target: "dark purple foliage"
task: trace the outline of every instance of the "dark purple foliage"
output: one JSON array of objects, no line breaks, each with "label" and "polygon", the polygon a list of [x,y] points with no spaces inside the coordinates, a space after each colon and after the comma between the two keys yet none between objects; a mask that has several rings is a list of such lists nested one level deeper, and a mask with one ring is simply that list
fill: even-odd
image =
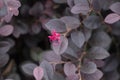
[{"label": "dark purple foliage", "polygon": [[120,0],[0,0],[0,80],[119,80],[120,76],[120,70],[119,65],[120,67],[120,28]]}]

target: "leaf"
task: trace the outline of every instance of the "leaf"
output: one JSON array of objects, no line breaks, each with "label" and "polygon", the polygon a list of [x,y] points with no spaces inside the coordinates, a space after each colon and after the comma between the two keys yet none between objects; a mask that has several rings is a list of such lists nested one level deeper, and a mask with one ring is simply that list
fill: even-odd
[{"label": "leaf", "polygon": [[14,29],[12,25],[5,25],[1,27],[0,28],[0,35],[3,36],[8,36],[12,34]]},{"label": "leaf", "polygon": [[106,23],[111,24],[112,24],[120,20],[120,15],[119,15],[115,13],[112,13],[108,15],[107,16],[104,20]]},{"label": "leaf", "polygon": [[37,24],[33,24],[31,27],[31,31],[33,32],[30,33],[37,34],[41,31],[41,25],[39,23],[35,23]]},{"label": "leaf", "polygon": [[8,62],[9,60],[9,55],[7,54],[0,54],[0,68],[4,67]]},{"label": "leaf", "polygon": [[76,52],[70,47],[68,45],[68,47],[65,52],[65,54],[66,54],[72,57],[77,58],[78,58],[78,56]]},{"label": "leaf", "polygon": [[60,62],[61,60],[61,56],[56,54],[54,51],[51,50],[43,52],[43,59],[48,61],[51,62]]},{"label": "leaf", "polygon": [[92,35],[92,30],[85,28],[83,28],[82,32],[83,32],[85,39],[85,41],[88,41]]},{"label": "leaf", "polygon": [[68,3],[69,7],[73,7],[74,5],[74,0],[67,0],[67,5]]},{"label": "leaf", "polygon": [[98,66],[96,67],[103,67],[105,64],[106,63],[102,60],[95,59],[93,62]]},{"label": "leaf", "polygon": [[116,60],[118,59],[112,58],[110,58],[104,62],[106,63],[103,67],[103,71],[105,72],[109,72],[117,69],[117,68],[119,64],[120,63]]},{"label": "leaf", "polygon": [[117,70],[113,70],[113,71],[108,72],[106,76],[106,79],[109,80],[119,80],[120,76],[119,77],[119,72]]},{"label": "leaf", "polygon": [[69,63],[64,64],[64,72],[66,75],[67,76],[75,75],[76,73],[77,68],[76,67],[75,65],[69,62]]},{"label": "leaf", "polygon": [[118,14],[120,14],[120,2],[115,2],[117,3],[113,3],[110,7],[110,9],[114,12]]},{"label": "leaf", "polygon": [[83,24],[84,24],[86,28],[91,29],[96,29],[100,27],[101,25],[101,21],[99,17],[95,15],[92,15],[88,16],[85,20],[84,18]]},{"label": "leaf", "polygon": [[89,50],[87,55],[86,56],[91,59],[104,59],[110,56],[110,55],[105,49],[101,47],[96,46],[94,47],[93,47]]},{"label": "leaf", "polygon": [[56,3],[60,3],[58,4],[66,3],[68,1],[66,0],[52,0]]},{"label": "leaf", "polygon": [[57,44],[59,45],[56,45],[52,44],[52,48],[57,55],[59,55],[63,54],[66,50],[68,46],[68,39],[66,37],[62,36],[60,38],[60,43]]},{"label": "leaf", "polygon": [[74,0],[74,4],[83,3],[88,3],[88,1],[86,0]]},{"label": "leaf", "polygon": [[101,30],[96,30],[98,31],[95,31],[91,37],[90,41],[89,42],[91,46],[99,46],[103,48],[108,49],[110,45],[112,40],[110,36],[105,32]]},{"label": "leaf", "polygon": [[100,70],[97,69],[94,73],[90,74],[82,74],[83,78],[86,80],[100,80],[102,78],[103,74]]},{"label": "leaf", "polygon": [[82,47],[85,41],[85,38],[83,33],[79,31],[75,31],[71,33],[71,38],[74,44],[80,48]]},{"label": "leaf", "polygon": [[53,19],[49,21],[44,25],[46,26],[48,30],[53,31],[51,30],[56,30],[56,32],[65,32],[66,31],[66,27],[65,23],[58,19]]},{"label": "leaf", "polygon": [[75,29],[79,27],[81,23],[80,24],[80,20],[74,17],[69,16],[65,16],[59,19],[62,20],[66,25],[66,27],[73,29]]},{"label": "leaf", "polygon": [[8,10],[7,12],[7,7],[4,0],[0,0],[0,18],[5,16],[6,14],[7,16]]},{"label": "leaf", "polygon": [[88,61],[84,61],[84,63],[82,65],[80,70],[82,70],[80,71],[86,74],[90,74],[94,73],[97,69],[97,67],[95,63],[93,62]]},{"label": "leaf", "polygon": [[100,4],[98,0],[92,0],[92,5],[94,10],[96,11],[100,11],[101,9],[101,8]]},{"label": "leaf", "polygon": [[42,68],[41,67],[37,67],[33,70],[33,74],[36,80],[41,80],[43,78],[44,74],[44,72]]},{"label": "leaf", "polygon": [[27,62],[21,65],[21,70],[27,75],[32,76],[33,75],[33,71],[36,66],[37,68],[37,65],[31,62]]},{"label": "leaf", "polygon": [[118,0],[98,0],[101,8],[104,10],[108,10],[110,6],[111,5],[117,1]]},{"label": "leaf", "polygon": [[111,25],[113,26],[110,28],[112,28],[111,32],[113,35],[120,36],[120,26],[119,28],[120,24],[120,20],[115,23]]},{"label": "leaf", "polygon": [[29,28],[27,24],[23,22],[19,21],[18,21],[16,25],[15,23],[14,29],[13,36],[17,38],[22,34],[26,34],[28,32]]},{"label": "leaf", "polygon": [[75,75],[71,75],[66,77],[66,80],[79,80],[79,78],[77,74]]},{"label": "leaf", "polygon": [[44,8],[41,2],[36,2],[33,6],[29,11],[29,14],[35,16],[39,16],[42,12],[44,9]]},{"label": "leaf", "polygon": [[0,41],[0,54],[4,54],[4,53],[8,52],[11,47],[11,44],[7,41],[3,40],[5,41]]},{"label": "leaf", "polygon": [[45,80],[52,80],[54,74],[52,65],[46,61],[42,61],[40,65],[43,69],[44,71],[44,76]]},{"label": "leaf", "polygon": [[74,14],[76,14],[83,13],[81,14],[86,15],[89,11],[89,4],[85,2],[80,2],[82,3],[79,3],[72,7],[71,12]]}]

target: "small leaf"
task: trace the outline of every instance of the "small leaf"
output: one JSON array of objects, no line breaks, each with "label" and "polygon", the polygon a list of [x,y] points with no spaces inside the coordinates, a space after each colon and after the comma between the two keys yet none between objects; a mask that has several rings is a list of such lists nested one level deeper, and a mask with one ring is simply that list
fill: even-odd
[{"label": "small leaf", "polygon": [[33,74],[36,80],[41,80],[43,78],[44,74],[44,72],[42,68],[41,67],[37,67],[33,70]]},{"label": "small leaf", "polygon": [[68,46],[68,39],[66,37],[62,36],[60,38],[60,43],[57,44],[59,45],[56,45],[52,44],[52,48],[57,55],[63,54],[66,50]]},{"label": "small leaf", "polygon": [[108,49],[110,46],[112,40],[110,36],[109,37],[108,33],[105,33],[107,32],[100,30],[96,30],[98,31],[93,32],[92,36],[89,43],[90,43],[91,46],[99,46],[103,48]]},{"label": "small leaf", "polygon": [[112,24],[120,20],[120,15],[113,13],[112,13],[108,15],[107,16],[104,21],[109,24]]},{"label": "small leaf", "polygon": [[67,5],[68,3],[69,7],[73,7],[74,5],[74,0],[67,0]]},{"label": "small leaf", "polygon": [[103,48],[101,47],[96,46],[94,47],[93,47],[89,50],[87,55],[86,56],[91,59],[104,59],[108,57],[109,57],[110,54]]},{"label": "small leaf", "polygon": [[71,63],[68,63],[64,64],[64,73],[68,76],[77,74],[76,73],[76,71],[77,69],[75,65]]},{"label": "small leaf", "polygon": [[105,72],[109,72],[117,69],[117,68],[119,64],[120,63],[116,60],[118,59],[112,58],[110,58],[106,60],[105,63],[106,63],[103,67],[103,71]]},{"label": "small leaf", "polygon": [[110,7],[110,9],[114,12],[118,14],[120,14],[120,2],[115,2],[117,3],[113,3]]},{"label": "small leaf", "polygon": [[97,69],[94,73],[90,74],[84,74],[82,75],[85,80],[100,80],[102,78],[103,74],[100,70]]},{"label": "small leaf", "polygon": [[77,75],[73,75],[67,76],[66,80],[79,80],[79,76],[76,74]]},{"label": "small leaf", "polygon": [[81,13],[85,15],[89,12],[89,4],[85,2],[80,2],[82,3],[79,3],[72,7],[71,12],[75,14],[77,14]]},{"label": "small leaf", "polygon": [[95,63],[94,62],[86,61],[82,64],[80,71],[81,69],[81,73],[82,72],[86,74],[90,74],[94,73],[97,69],[97,67]]},{"label": "small leaf", "polygon": [[5,25],[1,27],[0,28],[0,35],[3,36],[9,36],[11,33],[12,35],[12,33],[14,29],[12,25]]},{"label": "small leaf", "polygon": [[0,54],[4,54],[4,53],[8,52],[11,47],[11,44],[7,41],[0,41]]},{"label": "small leaf", "polygon": [[53,69],[52,65],[48,62],[46,61],[42,61],[40,65],[43,69],[44,73],[44,76],[45,80],[52,80],[52,79],[54,75]]},{"label": "small leaf", "polygon": [[75,31],[71,33],[71,38],[74,44],[80,48],[82,47],[85,41],[85,38],[83,33],[79,31]]},{"label": "small leaf", "polygon": [[33,71],[36,66],[37,68],[37,65],[33,63],[29,62],[27,62],[21,65],[21,70],[26,74],[30,76],[34,75],[33,74]]},{"label": "small leaf", "polygon": [[98,0],[92,0],[92,5],[94,10],[96,11],[100,11],[101,9],[101,7]]},{"label": "small leaf", "polygon": [[68,45],[68,47],[65,52],[65,54],[66,54],[72,57],[77,58],[78,58],[78,56],[76,52],[70,47]]},{"label": "small leaf", "polygon": [[56,32],[65,32],[66,31],[66,27],[65,23],[58,19],[53,19],[49,21],[47,21],[49,22],[44,25],[46,26],[48,30],[53,31],[51,30],[56,30]]},{"label": "small leaf", "polygon": [[8,12],[7,9],[7,5],[6,5],[4,0],[0,0],[0,18],[6,16]]},{"label": "small leaf", "polygon": [[80,20],[74,17],[69,16],[65,16],[59,19],[62,20],[66,25],[66,27],[73,29],[75,29],[79,27],[80,25]]},{"label": "small leaf", "polygon": [[0,68],[4,67],[8,62],[9,60],[9,55],[7,54],[0,54]]},{"label": "small leaf", "polygon": [[83,23],[85,26],[86,27],[89,29],[96,29],[100,27],[101,26],[101,22],[99,17],[95,15],[90,15],[92,16],[89,16],[85,19],[84,19]]},{"label": "small leaf", "polygon": [[43,59],[44,59],[50,62],[60,62],[61,60],[61,56],[56,54],[54,51],[51,50],[43,52]]}]

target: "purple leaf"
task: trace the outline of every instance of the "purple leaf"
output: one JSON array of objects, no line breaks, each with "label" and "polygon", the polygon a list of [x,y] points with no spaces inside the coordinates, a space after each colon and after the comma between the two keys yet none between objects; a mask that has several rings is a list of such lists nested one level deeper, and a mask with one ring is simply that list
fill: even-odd
[{"label": "purple leaf", "polygon": [[9,39],[8,40],[0,41],[0,54],[3,54],[9,51],[9,50],[12,46],[13,48],[14,42],[11,42],[13,41]]},{"label": "purple leaf", "polygon": [[78,75],[69,75],[71,76],[67,76],[66,80],[79,80],[79,79]]},{"label": "purple leaf", "polygon": [[53,68],[51,64],[50,63],[46,61],[42,61],[40,65],[43,69],[44,71],[44,76],[45,80],[52,80],[52,79],[54,75]]},{"label": "purple leaf", "polygon": [[30,15],[37,16],[41,14],[44,8],[43,6],[40,2],[36,2],[30,10],[29,13]]},{"label": "purple leaf", "polygon": [[119,77],[119,72],[117,70],[113,70],[113,71],[108,72],[105,77],[106,77],[107,80],[119,80],[120,76]]},{"label": "purple leaf", "polygon": [[29,62],[27,62],[21,65],[21,70],[22,70],[24,74],[31,76],[33,75],[33,71],[36,66],[37,68],[37,65],[33,63]]},{"label": "purple leaf", "polygon": [[67,75],[65,76],[75,75],[76,73],[77,68],[76,67],[75,65],[69,62],[69,63],[64,64],[64,73]]},{"label": "purple leaf", "polygon": [[96,29],[100,27],[101,26],[101,22],[99,16],[93,15],[88,16],[86,19],[84,19],[83,23],[85,26],[86,27],[89,29]]},{"label": "purple leaf", "polygon": [[108,49],[110,45],[112,40],[110,36],[105,32],[100,30],[101,31],[97,30],[99,31],[95,31],[92,36],[89,43],[90,43],[91,46],[99,46],[103,48]]},{"label": "purple leaf", "polygon": [[0,35],[3,36],[8,36],[12,34],[14,29],[12,25],[5,25],[1,27],[0,28]]},{"label": "purple leaf", "polygon": [[62,36],[60,38],[60,43],[56,44],[58,45],[52,44],[52,48],[57,55],[59,55],[63,54],[66,50],[68,46],[68,39],[66,37]]},{"label": "purple leaf", "polygon": [[103,71],[108,72],[115,70],[116,70],[119,64],[120,63],[116,60],[118,59],[113,58],[109,58],[110,59],[106,60],[106,63],[103,67]]},{"label": "purple leaf", "polygon": [[97,69],[94,73],[90,74],[84,74],[82,75],[85,80],[100,80],[102,78],[103,74],[100,70]]},{"label": "purple leaf", "polygon": [[85,41],[85,38],[83,33],[79,31],[75,31],[71,33],[71,38],[74,44],[80,48],[82,47]]},{"label": "purple leaf", "polygon": [[68,3],[69,7],[73,7],[74,5],[74,0],[67,0],[67,5]]},{"label": "purple leaf", "polygon": [[76,14],[83,13],[81,14],[86,15],[89,11],[89,4],[85,2],[80,2],[82,3],[79,3],[72,7],[71,12],[74,14]]},{"label": "purple leaf", "polygon": [[116,13],[120,15],[120,2],[115,2],[117,3],[112,4],[110,7],[111,10]]},{"label": "purple leaf", "polygon": [[7,7],[4,0],[0,0],[0,18],[5,16],[5,14],[6,16],[8,12],[7,11]]},{"label": "purple leaf", "polygon": [[69,16],[65,16],[59,19],[62,20],[66,25],[66,27],[73,29],[75,29],[79,27],[81,23],[80,24],[80,20],[74,17]]},{"label": "purple leaf", "polygon": [[96,11],[100,11],[101,9],[101,7],[98,0],[92,0],[92,5],[94,10]]},{"label": "purple leaf", "polygon": [[65,52],[66,55],[76,58],[78,58],[78,56],[76,52],[70,47],[68,47]]},{"label": "purple leaf", "polygon": [[54,51],[51,50],[43,52],[43,59],[44,59],[50,62],[60,62],[61,60],[61,56],[56,54]]},{"label": "purple leaf", "polygon": [[85,41],[88,41],[92,35],[92,30],[85,28],[84,27],[82,31],[85,37]]},{"label": "purple leaf", "polygon": [[49,22],[44,25],[46,26],[48,30],[53,31],[51,30],[56,30],[56,32],[65,32],[66,31],[66,27],[65,23],[58,19],[53,19],[49,21],[47,21]]},{"label": "purple leaf", "polygon": [[98,66],[96,67],[103,67],[105,64],[106,63],[102,60],[98,60],[96,58],[93,62]]},{"label": "purple leaf", "polygon": [[36,80],[41,80],[43,78],[44,74],[44,72],[42,68],[41,67],[37,67],[33,70],[33,74]]},{"label": "purple leaf", "polygon": [[97,67],[95,63],[93,62],[88,61],[84,61],[82,65],[80,70],[82,70],[80,71],[86,74],[90,74],[94,73],[97,69]]},{"label": "purple leaf", "polygon": [[120,15],[113,13],[112,13],[108,15],[107,16],[104,20],[106,23],[111,24],[112,24],[120,20]]},{"label": "purple leaf", "polygon": [[101,47],[96,46],[91,48],[86,56],[91,59],[104,59],[110,56],[110,53],[109,55],[108,51]]},{"label": "purple leaf", "polygon": [[8,62],[9,60],[9,55],[7,54],[0,54],[0,68],[4,67]]}]

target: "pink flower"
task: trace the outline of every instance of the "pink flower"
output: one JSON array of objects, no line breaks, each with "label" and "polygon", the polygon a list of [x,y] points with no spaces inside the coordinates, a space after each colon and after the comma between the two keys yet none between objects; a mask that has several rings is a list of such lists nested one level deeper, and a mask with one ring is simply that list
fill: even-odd
[{"label": "pink flower", "polygon": [[52,41],[54,44],[59,43],[60,43],[60,34],[58,33],[54,30],[50,33],[53,35],[47,37],[51,40],[49,41]]}]

